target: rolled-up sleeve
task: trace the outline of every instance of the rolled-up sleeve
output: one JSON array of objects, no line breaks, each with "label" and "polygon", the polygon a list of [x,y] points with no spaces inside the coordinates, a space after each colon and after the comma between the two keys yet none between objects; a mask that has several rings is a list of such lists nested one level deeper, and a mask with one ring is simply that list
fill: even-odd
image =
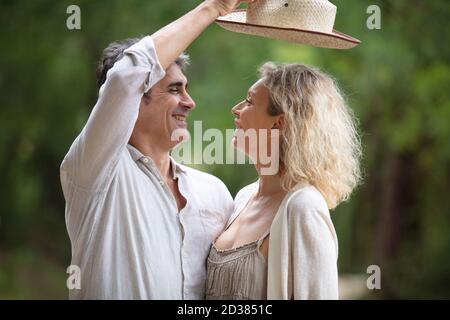
[{"label": "rolled-up sleeve", "polygon": [[72,145],[61,166],[61,178],[64,190],[65,182],[70,180],[71,184],[88,190],[99,191],[106,187],[114,171],[121,153],[125,148],[131,136],[139,111],[140,102],[143,94],[164,77],[165,73],[159,62],[152,38],[148,36],[124,51],[124,57],[120,60],[108,71],[106,80],[99,92],[99,97],[84,128]]}]

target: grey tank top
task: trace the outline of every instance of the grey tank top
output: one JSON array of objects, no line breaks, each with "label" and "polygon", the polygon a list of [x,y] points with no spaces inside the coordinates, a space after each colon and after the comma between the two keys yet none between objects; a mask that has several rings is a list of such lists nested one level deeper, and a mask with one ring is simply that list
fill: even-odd
[{"label": "grey tank top", "polygon": [[233,249],[221,250],[217,249],[213,243],[211,247],[207,263],[206,299],[213,300],[263,300],[267,299],[267,264],[259,249],[264,239],[269,235],[270,228],[260,239]]}]

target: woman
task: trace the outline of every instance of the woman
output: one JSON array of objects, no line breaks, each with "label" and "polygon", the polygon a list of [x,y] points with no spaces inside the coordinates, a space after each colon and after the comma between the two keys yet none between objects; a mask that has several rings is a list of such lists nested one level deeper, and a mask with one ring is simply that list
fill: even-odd
[{"label": "woman", "polygon": [[[361,153],[359,139],[353,117],[333,79],[319,70],[298,64],[276,65],[272,63],[265,63],[260,70],[261,78],[250,88],[247,98],[232,109],[238,133],[247,133],[251,130],[268,133],[268,139],[263,139],[258,135],[256,140],[257,146],[252,148],[250,139],[238,139],[238,134],[233,139],[234,146],[248,155],[253,161],[259,176],[258,181],[243,188],[237,195],[235,201],[235,210],[224,231],[213,244],[207,262],[208,275],[206,293],[206,299],[338,299],[338,274],[337,270],[338,242],[329,211],[348,198],[360,179],[359,161]],[[274,139],[279,139],[279,171],[275,174],[262,174],[266,167],[261,160],[260,150],[269,149]]]}]

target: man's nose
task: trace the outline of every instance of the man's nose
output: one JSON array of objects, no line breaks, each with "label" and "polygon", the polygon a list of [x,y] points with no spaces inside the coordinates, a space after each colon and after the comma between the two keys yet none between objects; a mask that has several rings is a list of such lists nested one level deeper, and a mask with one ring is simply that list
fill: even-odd
[{"label": "man's nose", "polygon": [[184,107],[188,109],[194,109],[196,107],[196,103],[194,101],[190,96],[190,95],[186,93],[182,101],[181,102],[183,106]]}]

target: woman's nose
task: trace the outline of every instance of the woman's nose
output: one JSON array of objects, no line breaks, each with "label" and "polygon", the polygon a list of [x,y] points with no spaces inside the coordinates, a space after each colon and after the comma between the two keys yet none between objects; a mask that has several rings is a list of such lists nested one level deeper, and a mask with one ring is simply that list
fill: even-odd
[{"label": "woman's nose", "polygon": [[231,113],[236,116],[239,116],[240,115],[240,111],[242,103],[240,103],[238,104],[231,109]]}]

